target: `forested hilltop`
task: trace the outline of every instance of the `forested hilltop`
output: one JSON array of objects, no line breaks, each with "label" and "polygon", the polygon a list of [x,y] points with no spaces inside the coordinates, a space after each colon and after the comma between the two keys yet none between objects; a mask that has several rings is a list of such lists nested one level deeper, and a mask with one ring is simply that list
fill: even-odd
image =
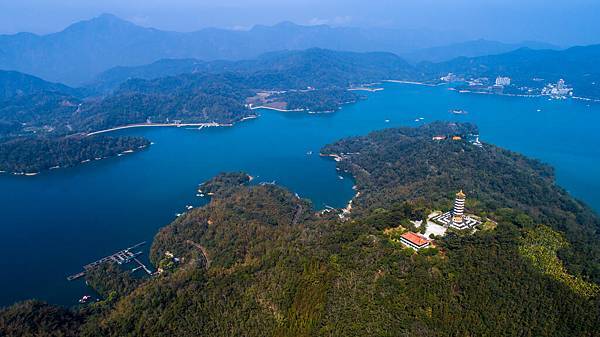
[{"label": "forested hilltop", "polygon": [[[103,301],[81,308],[64,310],[36,302],[24,302],[0,311],[0,334],[11,336],[31,335],[130,336],[485,336],[599,336],[600,300],[597,272],[599,260],[591,244],[597,245],[598,216],[555,186],[552,170],[540,163],[487,144],[477,148],[462,137],[477,131],[472,125],[438,123],[416,129],[391,129],[341,141],[323,149],[323,153],[341,155],[340,167],[353,170],[360,192],[349,218],[342,220],[333,212],[315,212],[309,202],[278,186],[248,186],[249,178],[245,173],[223,174],[200,186],[213,195],[209,205],[188,212],[158,232],[151,249],[151,260],[163,273],[136,286],[121,275],[111,282],[95,283],[116,271],[110,268],[92,283],[105,294],[112,294]],[[389,230],[412,229],[411,223],[434,209],[448,209],[458,188],[463,188],[468,196],[467,210],[490,219],[492,226],[481,226],[475,233],[451,232],[435,240],[436,248],[415,252],[399,244]],[[432,136],[462,136],[436,141]],[[581,249],[587,253],[583,262]]]}]

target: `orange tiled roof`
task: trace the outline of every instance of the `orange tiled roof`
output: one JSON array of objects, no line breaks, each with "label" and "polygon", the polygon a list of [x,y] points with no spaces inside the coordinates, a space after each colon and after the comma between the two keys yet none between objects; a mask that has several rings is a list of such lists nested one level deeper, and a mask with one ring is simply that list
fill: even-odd
[{"label": "orange tiled roof", "polygon": [[418,246],[421,246],[426,244],[430,242],[431,241],[422,236],[418,234],[412,232],[403,233],[401,237],[414,244]]}]

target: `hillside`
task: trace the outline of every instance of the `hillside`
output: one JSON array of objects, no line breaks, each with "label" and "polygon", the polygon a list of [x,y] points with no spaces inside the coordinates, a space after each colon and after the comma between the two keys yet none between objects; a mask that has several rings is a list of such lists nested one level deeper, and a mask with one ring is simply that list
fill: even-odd
[{"label": "hillside", "polygon": [[128,137],[124,136],[118,137],[97,136],[91,137],[77,137],[42,138],[15,138],[0,143],[0,171],[19,174],[28,173],[37,173],[50,169],[72,167],[86,162],[114,157],[126,152],[140,151],[151,144],[148,140],[138,137]]},{"label": "hillside", "polygon": [[[358,189],[365,192],[354,200],[353,207],[357,214],[367,215],[375,209],[386,208],[396,204],[417,199],[426,200],[428,209],[451,208],[452,194],[461,189],[473,198],[472,209],[484,213],[500,212],[505,208],[518,210],[531,218],[528,222],[545,224],[563,233],[573,244],[571,252],[563,251],[563,256],[571,263],[570,268],[576,273],[584,273],[600,284],[600,249],[597,244],[600,239],[600,220],[591,208],[573,199],[562,189],[556,185],[553,168],[515,153],[486,144],[482,149],[464,141],[471,134],[479,134],[475,125],[434,123],[417,129],[407,128],[385,130],[365,136],[340,141],[324,148],[322,152],[329,154],[345,154],[340,168],[350,170],[356,178]],[[463,141],[433,141],[432,137],[440,135],[445,136],[461,135]]]},{"label": "hillside", "polygon": [[14,71],[6,71],[0,70],[0,101],[11,98],[15,96],[21,96],[47,92],[59,92],[69,94],[76,94],[76,90],[74,89],[58,83],[53,83],[45,81],[37,77]]},{"label": "hillside", "polygon": [[[42,333],[53,323],[57,335],[106,336],[234,336],[363,336],[367,335],[470,336],[594,336],[600,323],[600,287],[589,280],[599,261],[593,254],[587,256],[589,268],[578,269],[572,256],[577,256],[579,242],[573,240],[573,229],[589,234],[598,228],[598,217],[555,186],[551,171],[544,165],[485,143],[481,149],[463,140],[433,142],[430,135],[471,133],[477,129],[471,125],[451,125],[439,123],[417,129],[392,129],[344,140],[322,151],[360,151],[339,162],[353,168],[361,195],[349,221],[341,221],[334,213],[315,213],[309,202],[278,186],[247,186],[248,178],[242,173],[220,175],[202,186],[214,193],[210,204],[188,212],[158,232],[151,249],[151,260],[164,271],[132,291],[113,283],[106,283],[101,291],[110,292],[111,285],[122,290],[109,298],[84,309],[44,317],[48,307],[20,304],[0,311],[0,334],[17,335],[24,331]],[[436,248],[415,252],[398,244],[386,229],[404,226],[425,208],[448,207],[457,187],[464,187],[469,196],[468,210],[491,217],[497,225],[480,229],[473,234],[451,233],[436,240]],[[566,217],[572,220],[565,228],[558,225]],[[22,325],[26,316],[36,323]],[[423,159],[436,154],[436,163]],[[480,180],[463,178],[471,173]],[[462,166],[450,164],[458,160]],[[541,226],[541,220],[551,227]]]}]

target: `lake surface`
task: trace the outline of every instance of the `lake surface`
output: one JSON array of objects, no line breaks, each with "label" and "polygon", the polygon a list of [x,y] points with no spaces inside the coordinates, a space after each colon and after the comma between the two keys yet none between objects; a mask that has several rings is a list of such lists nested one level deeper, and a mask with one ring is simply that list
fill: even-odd
[{"label": "lake surface", "polygon": [[[256,181],[274,181],[313,201],[317,209],[326,206],[343,207],[354,194],[350,177],[337,175],[334,161],[317,156],[320,147],[343,137],[365,134],[373,130],[398,126],[414,126],[436,120],[470,121],[478,124],[482,140],[537,158],[555,167],[558,183],[578,198],[600,211],[600,144],[597,131],[600,125],[600,104],[569,100],[549,101],[544,98],[526,98],[456,93],[444,87],[428,87],[404,84],[385,84],[385,91],[368,94],[369,99],[343,108],[334,114],[284,113],[262,110],[259,118],[230,127],[197,129],[171,128],[144,128],[124,130],[114,133],[143,136],[155,142],[148,150],[116,158],[85,164],[75,168],[47,172],[35,177],[17,177],[0,174],[0,257],[0,305],[7,305],[17,300],[36,298],[63,305],[76,304],[78,298],[91,292],[82,281],[68,282],[65,276],[79,271],[83,265],[141,241],[147,241],[146,250],[156,232],[175,218],[175,213],[183,212],[186,205],[202,206],[207,200],[196,197],[197,185],[222,171],[245,171],[256,177]],[[448,109],[465,109],[468,115],[452,115]],[[414,122],[422,116],[424,122]]]}]

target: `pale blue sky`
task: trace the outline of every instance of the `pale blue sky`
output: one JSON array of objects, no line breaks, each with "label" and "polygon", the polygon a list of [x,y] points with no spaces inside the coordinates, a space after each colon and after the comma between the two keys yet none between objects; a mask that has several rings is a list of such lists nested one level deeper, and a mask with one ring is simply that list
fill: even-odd
[{"label": "pale blue sky", "polygon": [[600,0],[572,0],[566,1],[544,0],[334,0],[151,0],[0,0],[0,33],[12,33],[23,31],[46,33],[60,30],[72,22],[93,17],[103,13],[111,13],[145,26],[178,31],[190,31],[212,26],[242,29],[257,24],[271,24],[283,21],[291,21],[302,24],[326,24],[367,27],[385,27],[457,31],[474,38],[485,38],[513,42],[524,40],[537,40],[564,45],[600,43]]}]

